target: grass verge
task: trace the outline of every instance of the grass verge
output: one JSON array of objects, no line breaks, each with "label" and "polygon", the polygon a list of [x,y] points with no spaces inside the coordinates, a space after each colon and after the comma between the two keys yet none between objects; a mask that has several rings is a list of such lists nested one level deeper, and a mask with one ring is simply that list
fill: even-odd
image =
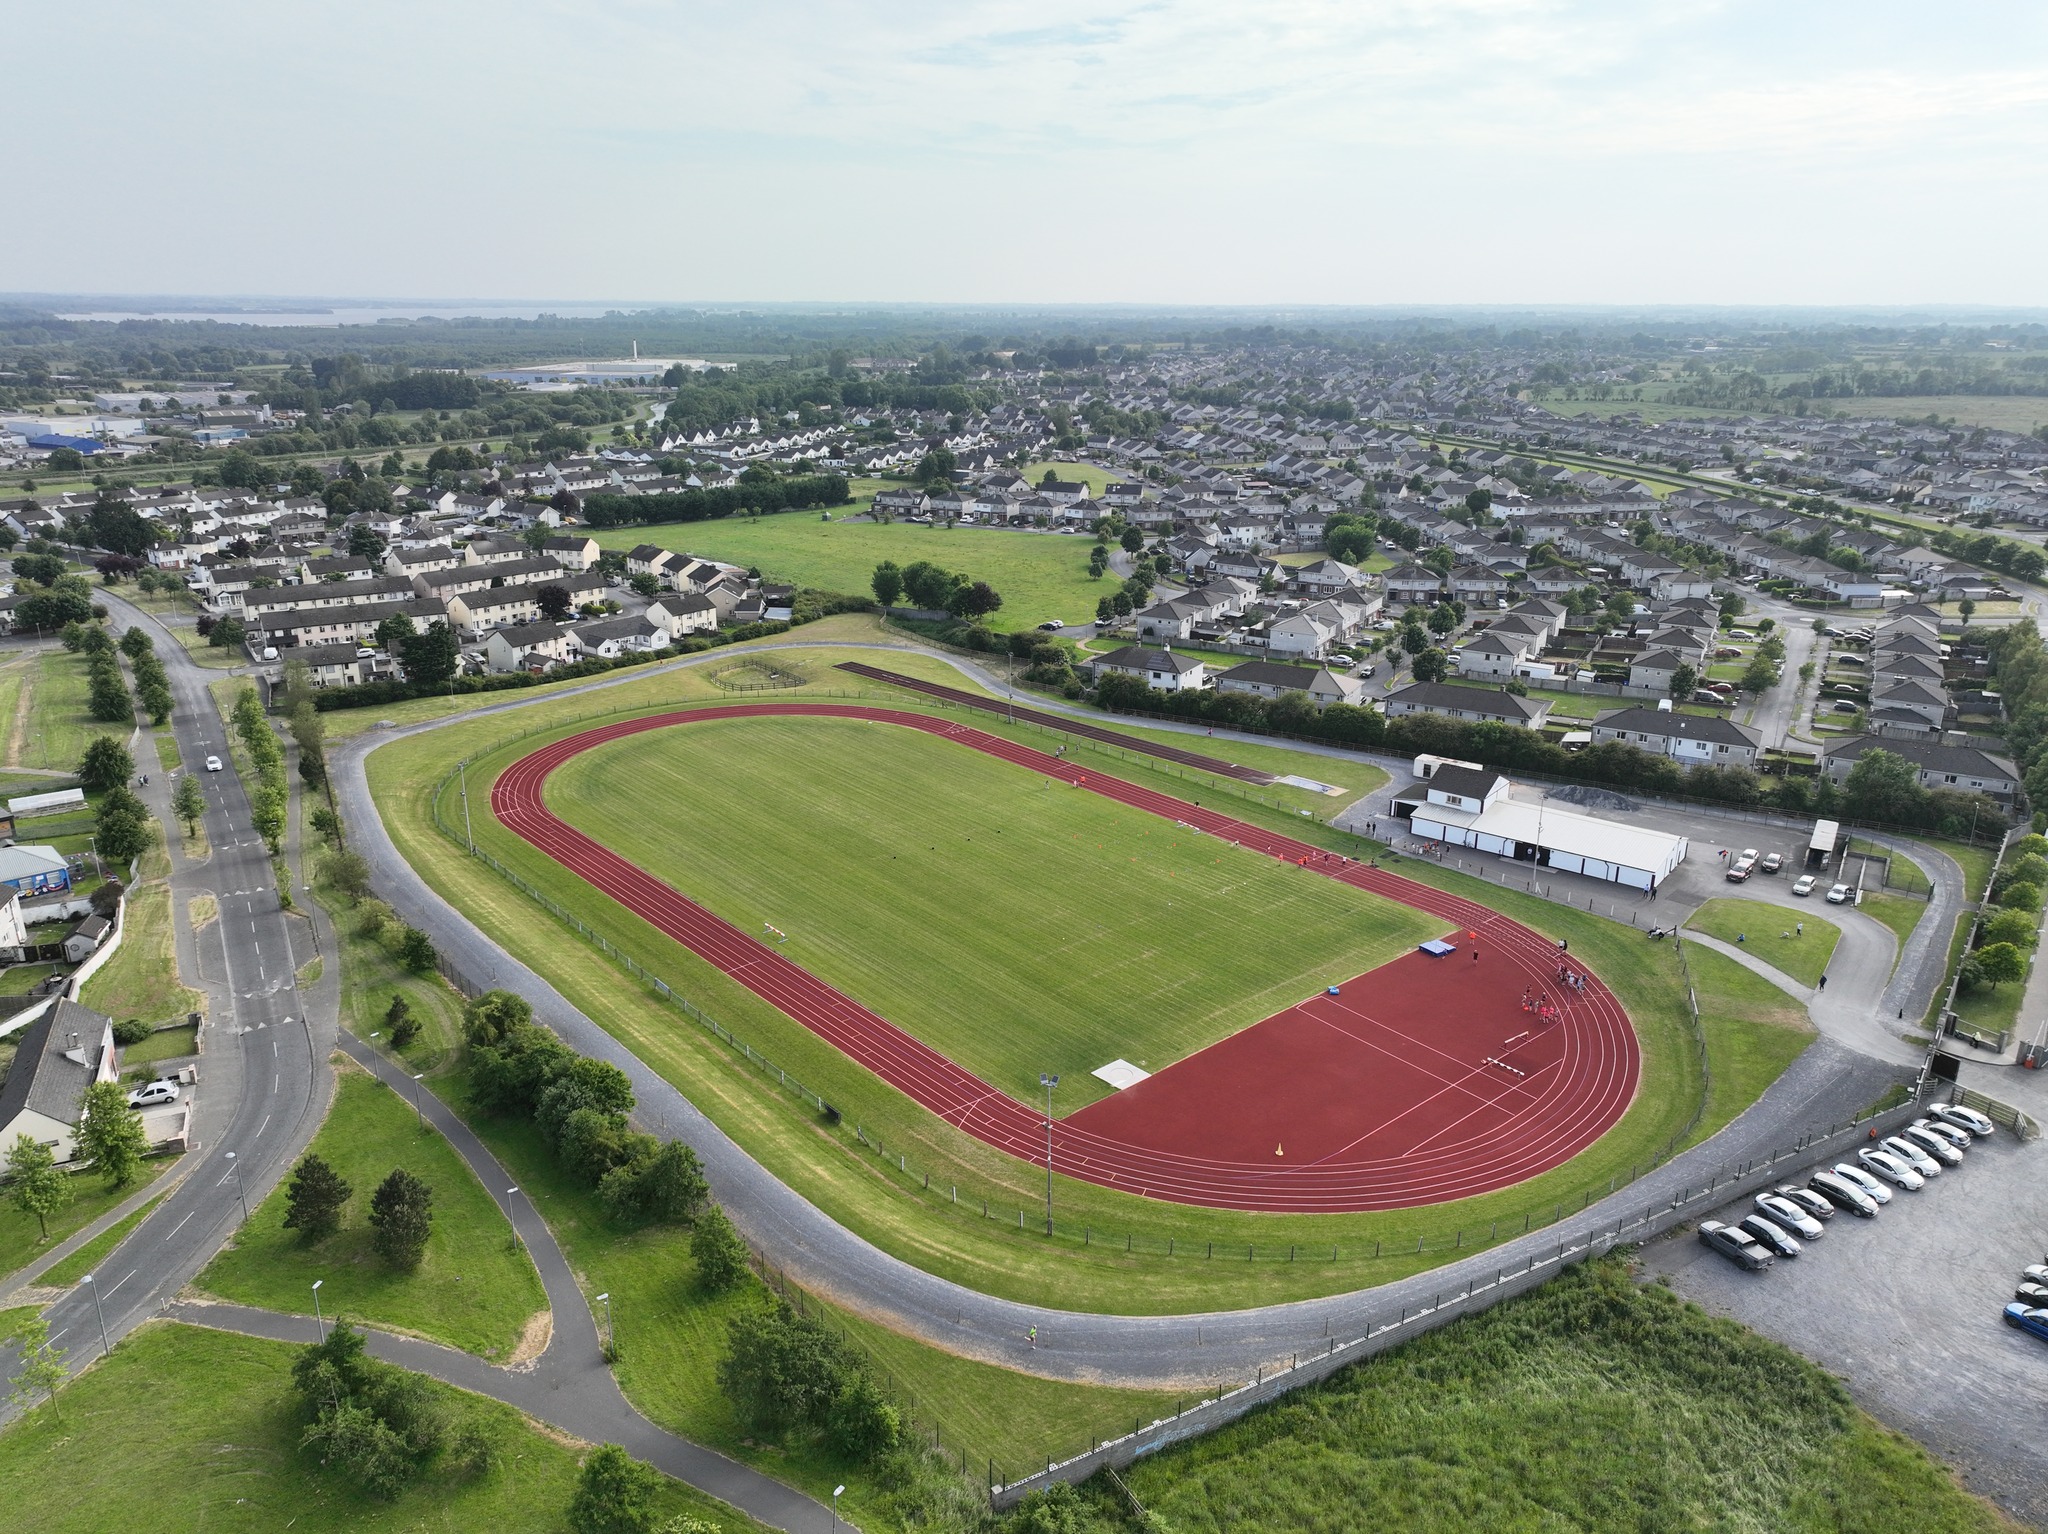
[{"label": "grass verge", "polygon": [[37,1218],[16,1208],[10,1200],[0,1200],[0,1274],[11,1272],[94,1221],[135,1194],[138,1188],[158,1179],[176,1162],[176,1158],[158,1158],[144,1161],[139,1169],[138,1182],[120,1190],[107,1190],[97,1177],[89,1173],[70,1174],[71,1202],[48,1218],[48,1238],[40,1239]]},{"label": "grass verge", "polygon": [[1792,997],[1728,956],[1691,944],[1686,954],[1693,977],[1709,1059],[1710,1087],[1703,1126],[1724,1124],[1751,1103],[1812,1043],[1816,1035],[1803,1007]]},{"label": "grass verge", "polygon": [[[227,1299],[277,1310],[312,1315],[311,1283],[323,1279],[322,1303],[329,1314],[343,1312],[490,1357],[509,1356],[546,1300],[537,1274],[498,1206],[451,1147],[434,1131],[420,1129],[411,1106],[359,1070],[345,1067],[329,1117],[309,1148],[335,1168],[354,1190],[340,1232],[312,1244],[285,1228],[285,1186],[272,1192],[228,1247],[199,1275],[198,1287]],[[394,1168],[401,1166],[428,1184],[434,1193],[432,1234],[421,1266],[413,1273],[395,1271],[375,1253],[367,1217],[371,1193]]]},{"label": "grass verge", "polygon": [[45,1286],[68,1287],[94,1271],[148,1215],[160,1200],[160,1195],[119,1221],[81,1247],[69,1257],[45,1271],[39,1282]]},{"label": "grass verge", "polygon": [[82,1004],[116,1019],[137,1018],[150,1022],[164,1021],[206,1008],[205,996],[181,982],[176,958],[169,886],[151,882],[131,891],[126,904],[125,929],[120,946],[106,964],[86,982],[79,998]]},{"label": "grass verge", "polygon": [[1748,952],[1809,987],[1815,986],[1826,969],[1841,936],[1838,925],[1822,917],[1802,914],[1750,899],[1712,898],[1685,920],[1686,927],[1733,945],[1739,943]]},{"label": "grass verge", "polygon": [[[576,1484],[580,1455],[576,1446],[526,1423],[515,1410],[433,1383],[428,1387],[457,1417],[483,1428],[498,1451],[499,1469],[471,1478],[439,1464],[393,1502],[378,1501],[298,1447],[306,1416],[288,1375],[297,1347],[180,1325],[151,1323],[61,1392],[56,1413],[41,1405],[0,1436],[0,1499],[13,1526],[46,1534],[96,1534],[117,1527],[303,1534],[349,1534],[365,1528],[505,1534],[557,1534]],[[724,1531],[761,1527],[731,1509],[664,1477],[656,1503],[657,1519],[687,1514]]]}]

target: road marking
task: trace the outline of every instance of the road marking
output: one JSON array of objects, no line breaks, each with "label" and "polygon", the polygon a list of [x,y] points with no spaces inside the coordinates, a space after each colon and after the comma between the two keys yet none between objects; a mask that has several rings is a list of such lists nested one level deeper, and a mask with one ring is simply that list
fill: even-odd
[{"label": "road marking", "polygon": [[269,1122],[270,1114],[266,1114],[264,1120],[259,1124],[259,1128],[255,1133],[256,1137],[259,1137]]},{"label": "road marking", "polygon": [[105,1292],[110,1295],[129,1279],[139,1269],[131,1269],[127,1274],[107,1291]]},{"label": "road marking", "polygon": [[167,1241],[173,1238],[192,1217],[197,1213],[196,1209],[187,1214],[172,1231],[168,1233],[164,1239]]},{"label": "road marking", "polygon": [[273,1093],[277,1092],[281,1083],[281,1074],[274,1075]]}]

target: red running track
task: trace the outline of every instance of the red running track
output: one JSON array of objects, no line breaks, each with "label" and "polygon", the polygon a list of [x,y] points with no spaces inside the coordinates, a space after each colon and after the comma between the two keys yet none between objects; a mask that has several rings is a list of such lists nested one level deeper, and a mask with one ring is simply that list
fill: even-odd
[{"label": "red running track", "polygon": [[949,720],[879,707],[783,702],[729,705],[636,718],[593,729],[544,746],[510,765],[492,787],[491,808],[505,826],[950,1123],[1025,1162],[1045,1163],[1044,1118],[555,816],[542,801],[551,771],[583,750],[646,731],[712,720],[789,714],[873,721],[923,731],[1326,876],[1444,918],[1459,951],[1439,960],[1416,952],[1255,1025],[1053,1125],[1052,1164],[1070,1177],[1172,1202],[1259,1211],[1332,1212],[1400,1208],[1466,1197],[1518,1183],[1571,1159],[1624,1114],[1639,1080],[1640,1049],[1622,1006],[1594,975],[1547,1028],[1519,1006],[1525,988],[1559,996],[1556,947],[1537,933],[1468,900]]}]

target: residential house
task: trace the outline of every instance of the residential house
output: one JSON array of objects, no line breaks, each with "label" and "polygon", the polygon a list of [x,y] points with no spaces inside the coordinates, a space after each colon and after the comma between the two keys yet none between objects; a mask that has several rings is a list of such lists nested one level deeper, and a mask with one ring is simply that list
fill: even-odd
[{"label": "residential house", "polygon": [[494,629],[485,641],[485,665],[493,673],[544,670],[573,657],[576,647],[567,630],[553,621],[541,621]]},{"label": "residential house", "polygon": [[1726,718],[1686,713],[1670,708],[1632,707],[1607,711],[1596,718],[1591,732],[1595,741],[1622,741],[1652,753],[1669,756],[1685,765],[1704,765],[1754,767],[1763,745],[1761,732]]},{"label": "residential house", "polygon": [[78,1159],[77,1137],[86,1089],[96,1083],[119,1081],[119,1069],[111,1019],[62,997],[17,1036],[17,1048],[6,1081],[0,1088],[0,1162],[21,1135],[49,1147],[60,1166]]},{"label": "residential house", "polygon": [[1500,722],[1534,729],[1541,728],[1550,715],[1550,701],[1519,696],[1505,691],[1443,683],[1414,682],[1387,695],[1381,705],[1390,718],[1408,714],[1429,714],[1470,722]]},{"label": "residential house", "polygon": [[1175,652],[1169,646],[1161,649],[1130,644],[1092,661],[1094,675],[1115,674],[1136,677],[1155,689],[1166,691],[1200,690],[1208,679],[1207,665],[1198,658]]},{"label": "residential house", "polygon": [[2018,770],[2011,760],[1973,746],[1863,735],[1830,743],[1823,751],[1822,771],[1839,786],[1860,759],[1871,751],[1881,750],[1902,758],[1912,765],[1922,787],[1965,793],[1984,793],[2010,806],[2021,786]]}]

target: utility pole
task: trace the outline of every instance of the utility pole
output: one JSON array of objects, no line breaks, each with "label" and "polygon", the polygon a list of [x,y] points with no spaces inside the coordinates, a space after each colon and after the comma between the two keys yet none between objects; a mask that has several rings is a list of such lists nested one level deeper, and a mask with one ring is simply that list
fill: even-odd
[{"label": "utility pole", "polygon": [[463,804],[466,836],[470,853],[474,856],[475,848],[466,783],[466,759],[458,764],[461,777],[461,793]]},{"label": "utility pole", "polygon": [[1046,1234],[1049,1238],[1054,1233],[1053,1216],[1052,1094],[1052,1090],[1059,1084],[1059,1075],[1042,1073],[1040,1080],[1046,1091],[1045,1135],[1047,1171],[1046,1194]]}]

